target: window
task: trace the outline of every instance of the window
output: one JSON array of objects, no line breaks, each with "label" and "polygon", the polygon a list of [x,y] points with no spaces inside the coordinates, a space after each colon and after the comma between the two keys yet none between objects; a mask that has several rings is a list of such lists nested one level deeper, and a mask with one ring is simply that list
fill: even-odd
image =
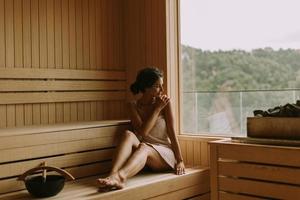
[{"label": "window", "polygon": [[181,40],[181,81],[183,132],[193,134],[226,135],[230,136],[237,135],[246,135],[246,118],[253,116],[253,110],[263,110],[288,103],[295,103],[300,95],[300,28],[298,21],[300,17],[299,9],[300,4],[298,0],[214,0],[181,0],[180,8]]}]

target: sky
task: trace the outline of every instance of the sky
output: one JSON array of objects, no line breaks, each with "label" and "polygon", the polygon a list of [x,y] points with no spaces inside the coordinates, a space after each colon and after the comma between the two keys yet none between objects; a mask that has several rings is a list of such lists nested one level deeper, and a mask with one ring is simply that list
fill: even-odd
[{"label": "sky", "polygon": [[258,48],[271,47],[275,49],[283,48],[284,49],[290,48],[295,49],[300,49],[300,0],[181,0],[180,13],[181,19],[181,43],[187,45],[205,50],[226,50],[239,49],[249,51]]}]

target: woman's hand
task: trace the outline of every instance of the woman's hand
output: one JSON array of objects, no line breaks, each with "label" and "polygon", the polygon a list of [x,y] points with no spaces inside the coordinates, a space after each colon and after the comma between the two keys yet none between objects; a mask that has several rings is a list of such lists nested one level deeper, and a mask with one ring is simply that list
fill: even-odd
[{"label": "woman's hand", "polygon": [[161,110],[169,103],[170,99],[167,95],[161,95],[156,98],[156,102],[155,104],[157,105],[155,105],[157,109]]},{"label": "woman's hand", "polygon": [[185,174],[185,166],[183,162],[184,161],[182,161],[178,162],[175,166],[175,172],[177,175],[181,175]]}]

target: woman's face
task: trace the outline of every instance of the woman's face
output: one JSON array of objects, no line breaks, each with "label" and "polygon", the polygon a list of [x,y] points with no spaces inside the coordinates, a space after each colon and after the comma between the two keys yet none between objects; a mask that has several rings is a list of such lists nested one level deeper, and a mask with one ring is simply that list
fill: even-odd
[{"label": "woman's face", "polygon": [[152,87],[148,88],[145,89],[145,94],[146,92],[148,96],[149,95],[153,97],[157,97],[162,94],[164,90],[163,87],[163,78],[159,78],[153,85]]}]

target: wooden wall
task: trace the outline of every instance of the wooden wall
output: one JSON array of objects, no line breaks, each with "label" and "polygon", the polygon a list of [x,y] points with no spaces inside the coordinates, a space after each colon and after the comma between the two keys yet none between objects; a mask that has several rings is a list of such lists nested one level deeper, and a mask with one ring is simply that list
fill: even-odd
[{"label": "wooden wall", "polygon": [[[134,97],[126,90],[135,79],[137,71],[146,66],[157,66],[165,72],[165,88],[172,98],[179,98],[177,81],[178,47],[175,43],[178,39],[177,12],[178,1],[174,0],[35,0],[0,0],[0,128],[38,124],[48,124],[73,121],[112,119],[126,118],[125,101]],[[209,162],[208,140],[192,137],[179,136],[184,158],[187,165],[202,165],[207,166]],[[179,106],[174,103],[175,113],[179,116]]]},{"label": "wooden wall", "polygon": [[[126,0],[124,4],[124,25],[125,29],[124,36],[125,36],[124,43],[124,51],[126,68],[128,72],[127,80],[128,82],[128,87],[135,79],[136,75],[139,70],[147,66],[155,66],[167,73],[166,56],[166,22],[165,1],[161,0]],[[128,99],[132,98],[131,94],[128,92]],[[165,80],[165,90],[167,83],[165,78]]]},{"label": "wooden wall", "polygon": [[[0,120],[0,128],[36,124],[47,124],[72,121],[110,119],[124,118],[124,104],[126,85],[126,70],[124,54],[123,8],[123,0],[0,0]],[[110,82],[120,81],[119,86],[109,87]],[[48,86],[43,88],[29,89],[38,84]],[[72,96],[73,92],[78,92],[79,89],[82,93]],[[80,79],[80,74],[86,77]],[[100,83],[101,87],[94,87]],[[70,89],[70,85],[75,86]]]},{"label": "wooden wall", "polygon": [[219,140],[216,138],[208,138],[196,136],[180,135],[179,138],[180,145],[185,165],[188,166],[203,166],[208,167],[210,163],[210,153],[209,142],[212,141]]}]

